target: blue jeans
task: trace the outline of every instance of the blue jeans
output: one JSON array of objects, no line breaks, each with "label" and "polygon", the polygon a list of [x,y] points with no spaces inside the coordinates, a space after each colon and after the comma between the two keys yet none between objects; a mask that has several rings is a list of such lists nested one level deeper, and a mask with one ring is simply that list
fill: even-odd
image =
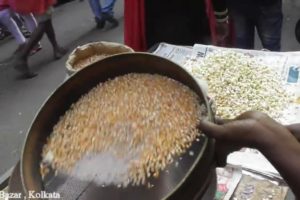
[{"label": "blue jeans", "polygon": [[92,10],[96,18],[97,17],[99,19],[103,18],[102,17],[102,13],[105,13],[111,15],[115,14],[113,12],[113,8],[116,1],[117,0],[105,0],[105,4],[102,8],[100,1],[101,0],[89,0],[89,3]]},{"label": "blue jeans", "polygon": [[235,30],[235,34],[236,38],[235,45],[237,48],[252,49],[254,48],[255,28],[257,29],[258,35],[261,41],[263,48],[273,51],[280,51],[281,45],[281,34],[283,17],[282,10],[282,0],[276,0],[274,4],[268,5],[260,5],[259,1],[253,0],[242,0],[244,1],[229,0],[229,11],[234,24]]}]

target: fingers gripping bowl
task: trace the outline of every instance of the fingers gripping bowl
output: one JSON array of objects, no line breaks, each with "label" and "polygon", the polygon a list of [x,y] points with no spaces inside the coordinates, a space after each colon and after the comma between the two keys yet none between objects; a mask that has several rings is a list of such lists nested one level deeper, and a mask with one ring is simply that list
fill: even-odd
[{"label": "fingers gripping bowl", "polygon": [[[194,92],[206,109],[206,115],[210,120],[214,120],[206,98],[196,80],[188,73],[176,64],[163,58],[148,54],[140,53],[133,53],[113,56],[98,62],[80,71],[63,84],[53,93],[42,107],[32,124],[27,137],[23,151],[21,172],[24,189],[26,191],[41,191],[47,189],[40,173],[40,164],[42,160],[42,150],[52,132],[54,127],[72,104],[78,101],[82,95],[86,94],[93,88],[99,84],[119,76],[131,74],[146,74],[159,75],[170,78],[186,86]],[[214,168],[213,154],[214,146],[213,141],[202,135],[196,141],[192,142],[190,147],[179,157],[174,157],[174,161],[156,178],[150,178],[149,181],[153,187],[149,188],[143,185],[120,188],[115,186],[99,187],[96,186],[98,195],[106,199],[130,199],[134,198],[141,199],[179,199],[183,197],[193,199],[197,196],[201,198],[210,183]],[[117,193],[120,196],[116,197]]]}]

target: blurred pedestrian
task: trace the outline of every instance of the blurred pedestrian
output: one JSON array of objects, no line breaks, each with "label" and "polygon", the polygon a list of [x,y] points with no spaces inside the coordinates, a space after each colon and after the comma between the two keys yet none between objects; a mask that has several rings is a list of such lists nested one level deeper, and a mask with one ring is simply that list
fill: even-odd
[{"label": "blurred pedestrian", "polygon": [[37,16],[38,25],[32,34],[30,38],[24,47],[20,51],[15,54],[13,59],[9,65],[19,71],[23,74],[25,78],[31,78],[37,75],[30,70],[28,64],[28,57],[31,51],[38,43],[42,37],[45,32],[53,47],[54,56],[55,60],[60,58],[66,54],[67,50],[61,47],[57,42],[54,30],[52,23],[52,14],[53,10],[52,6],[57,2],[54,0],[26,0],[28,1],[20,0],[8,0],[11,9],[20,14],[24,15],[28,15],[32,13]]},{"label": "blurred pedestrian", "polygon": [[113,10],[116,0],[106,0],[105,2],[105,6],[101,6],[100,0],[89,0],[89,3],[92,11],[95,17],[96,25],[97,23],[97,28],[101,29],[104,28],[106,21],[112,24],[112,27],[114,27],[118,26],[119,23],[118,23],[117,19],[114,18],[114,14]]},{"label": "blurred pedestrian", "polygon": [[250,49],[254,49],[255,28],[261,41],[263,48],[273,51],[280,51],[281,47],[281,36],[283,16],[282,11],[282,0],[242,0],[244,1],[236,0],[227,0],[227,6],[229,10],[229,14],[231,17],[234,24],[235,36],[235,46],[239,48]]},{"label": "blurred pedestrian", "polygon": [[[19,46],[19,48],[24,44],[26,40],[19,28],[15,22],[12,18],[10,14],[10,12],[9,5],[4,2],[5,1],[0,0],[0,21],[3,26],[10,32],[15,39]],[[5,31],[4,29],[3,27],[3,31]]]},{"label": "blurred pedestrian", "polygon": [[8,31],[6,26],[4,26],[0,21],[0,41],[5,39],[6,38],[12,34]]},{"label": "blurred pedestrian", "polygon": [[124,13],[124,43],[138,51],[144,51],[162,42],[165,42],[178,45],[193,45],[196,43],[229,46],[227,39],[229,36],[228,16],[218,16],[218,18],[214,15],[214,11],[219,10],[223,11],[224,4],[226,10],[226,0],[205,0],[201,1],[197,0],[188,0],[184,1],[180,0],[173,0],[172,2],[167,0],[125,0],[124,3],[125,8]]},{"label": "blurred pedestrian", "polygon": [[12,17],[16,22],[24,36],[27,38],[29,38],[30,37],[32,32],[34,31],[37,26],[37,22],[33,14],[32,13],[28,14],[21,15],[14,12],[12,12]]},{"label": "blurred pedestrian", "polygon": [[[3,32],[7,31],[7,25],[3,25],[8,21],[6,21],[7,19],[6,17],[8,16],[14,20],[14,21],[20,29],[20,30],[23,34],[26,38],[26,36],[30,36],[30,33],[24,25],[24,20],[17,14],[13,12],[9,9],[9,5],[8,0],[0,0],[0,9],[3,17],[2,18],[2,22],[4,19],[4,22],[0,23],[0,27]],[[36,23],[35,26],[36,28]]]},{"label": "blurred pedestrian", "polygon": [[20,30],[26,38],[29,38],[31,34],[30,30],[29,32],[26,26],[23,18],[18,14],[14,12],[11,12],[11,16],[12,18],[16,23],[20,29]]},{"label": "blurred pedestrian", "polygon": [[[18,45],[19,45],[14,53],[15,54],[20,51],[25,46],[26,40],[26,36],[30,36],[37,26],[37,25],[36,21],[34,17],[31,13],[26,15],[22,16],[27,28],[26,29],[28,33],[28,35],[24,35],[24,34],[20,27],[15,20],[16,18],[19,19],[19,23],[21,22],[22,27],[23,25],[23,21],[22,23],[20,19],[20,15],[19,17],[16,13],[14,13],[10,10],[8,1],[2,0],[0,0],[0,22],[5,25],[5,26],[10,32],[15,39]],[[30,51],[30,55],[32,55],[36,53],[42,49],[42,47],[40,43],[39,43]]]}]

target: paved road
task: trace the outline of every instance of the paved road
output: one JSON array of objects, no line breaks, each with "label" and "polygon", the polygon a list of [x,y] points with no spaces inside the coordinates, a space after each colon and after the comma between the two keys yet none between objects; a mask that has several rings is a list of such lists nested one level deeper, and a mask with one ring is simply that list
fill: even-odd
[{"label": "paved road", "polygon": [[[42,41],[43,50],[30,59],[30,66],[32,66],[33,70],[39,73],[39,76],[30,80],[22,80],[18,79],[17,74],[13,69],[0,69],[0,176],[19,160],[21,150],[27,130],[37,111],[48,96],[61,84],[65,77],[65,70],[64,66],[67,56],[58,61],[54,61],[51,46],[45,36]],[[64,5],[56,9],[54,15],[54,24],[58,40],[64,45],[72,49],[77,46],[92,41],[97,41],[102,40],[106,41],[123,42],[123,1],[118,1],[115,8],[116,16],[120,22],[120,26],[114,29],[96,30],[94,22],[87,2],[79,2],[78,0]],[[0,61],[8,58],[17,46],[14,39],[1,44],[0,49]]]},{"label": "paved road", "polygon": [[[52,50],[46,38],[42,39],[43,50],[30,59],[30,66],[39,73],[39,76],[31,80],[19,80],[15,71],[11,69],[0,69],[0,165],[0,176],[19,160],[21,150],[27,130],[38,109],[48,96],[52,92],[61,84],[65,77],[65,71],[64,66],[67,56],[58,61],[53,61]],[[120,27],[110,30],[98,30],[94,28],[94,23],[87,2],[80,2],[77,0],[60,7],[56,9],[54,16],[54,23],[58,39],[62,44],[67,46],[71,49],[79,45],[92,41],[97,41],[102,40],[119,42],[123,42],[123,1],[117,1],[116,8],[116,17],[120,19]],[[284,0],[284,10],[285,14],[282,45],[284,51],[300,50],[300,46],[296,41],[294,34],[294,28],[296,21],[300,16],[300,4],[299,0]],[[0,61],[9,57],[16,47],[15,41],[11,40],[0,45]],[[260,48],[259,41],[256,48]]]}]

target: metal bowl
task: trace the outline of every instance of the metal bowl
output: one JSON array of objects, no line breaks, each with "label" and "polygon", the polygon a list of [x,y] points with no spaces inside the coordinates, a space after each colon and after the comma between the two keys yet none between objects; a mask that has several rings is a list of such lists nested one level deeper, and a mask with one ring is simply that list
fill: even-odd
[{"label": "metal bowl", "polygon": [[[99,83],[115,77],[129,73],[146,73],[163,75],[174,79],[184,84],[194,91],[200,98],[207,108],[207,116],[213,121],[213,115],[205,95],[195,79],[186,71],[178,65],[166,59],[147,53],[128,53],[109,57],[79,71],[59,87],[47,100],[38,113],[32,124],[27,136],[23,150],[21,161],[21,174],[24,191],[28,194],[29,191],[39,192],[44,190],[49,191],[63,191],[59,189],[66,183],[70,182],[70,177],[59,175],[51,177],[51,182],[43,181],[39,170],[42,150],[47,138],[51,133],[54,125],[58,122],[59,118],[69,109],[70,105],[78,100],[83,95]],[[150,180],[154,187],[150,188],[144,186],[121,188],[114,186],[101,187],[90,183],[85,188],[86,199],[90,200],[97,199],[120,199],[124,200],[135,199],[151,200],[162,199],[204,199],[205,192],[208,200],[213,199],[215,186],[210,188],[212,192],[206,193],[210,184],[215,184],[214,175],[215,175],[214,156],[214,141],[203,135],[199,141],[195,141],[192,145],[181,158],[176,158],[173,164],[167,167],[168,173],[164,172],[156,179]],[[81,192],[75,190],[82,190],[73,188],[71,193]],[[190,150],[194,152],[194,155],[189,154]],[[63,199],[71,199],[69,198],[63,197]]]}]

